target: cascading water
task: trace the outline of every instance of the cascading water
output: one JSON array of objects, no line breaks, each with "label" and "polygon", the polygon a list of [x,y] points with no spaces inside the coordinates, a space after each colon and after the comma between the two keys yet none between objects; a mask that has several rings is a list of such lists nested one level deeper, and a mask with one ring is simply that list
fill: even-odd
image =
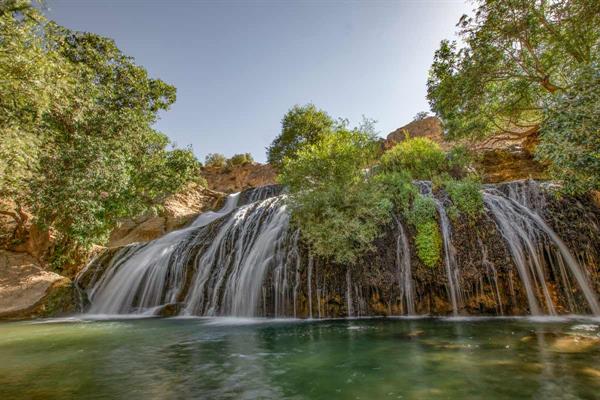
[{"label": "cascading water", "polygon": [[415,305],[413,284],[410,255],[410,245],[403,226],[399,219],[395,217],[396,224],[398,228],[398,235],[396,241],[396,266],[398,270],[398,275],[400,287],[400,297],[404,299],[406,306],[406,313],[409,315],[415,315]]},{"label": "cascading water", "polygon": [[[544,249],[548,250],[557,261],[561,267],[559,272],[564,283],[568,283],[569,279],[564,268],[565,264],[585,298],[591,311],[595,315],[600,315],[600,305],[581,268],[564,243],[535,210],[543,207],[543,197],[540,193],[539,183],[532,181],[520,181],[505,185],[508,193],[504,193],[497,188],[490,186],[484,190],[483,197],[487,209],[494,217],[499,228],[507,243],[517,268],[527,295],[530,311],[534,315],[541,315],[542,311],[537,299],[540,292],[545,302],[547,313],[553,315],[557,313],[547,284],[544,268],[545,263],[543,255]],[[571,290],[566,290],[571,286],[563,283],[566,297],[573,303]]]},{"label": "cascading water", "polygon": [[[149,314],[172,315],[311,317],[414,314],[417,307],[435,313],[439,301],[444,312],[451,306],[454,315],[484,308],[486,313],[509,314],[528,309],[534,315],[574,312],[600,313],[598,301],[585,272],[565,244],[542,218],[548,197],[540,184],[523,182],[485,186],[483,196],[487,214],[481,222],[490,227],[489,234],[480,235],[450,223],[444,205],[448,201],[435,198],[430,182],[416,182],[422,193],[433,198],[436,204],[443,241],[444,269],[426,269],[411,265],[411,240],[400,220],[396,219],[392,246],[378,247],[378,257],[365,260],[366,264],[346,271],[311,254],[301,243],[300,232],[289,227],[289,216],[280,187],[269,186],[229,196],[221,211],[204,213],[186,228],[172,232],[156,240],[107,251],[78,275],[76,284],[84,289],[91,304],[87,312],[94,314]],[[595,264],[594,245],[590,253],[577,253],[587,266]],[[437,297],[445,288],[448,294]],[[556,297],[561,289],[565,296]],[[592,220],[590,227],[597,230]]]},{"label": "cascading water", "polygon": [[449,297],[452,305],[453,315],[457,316],[461,301],[460,290],[459,270],[456,261],[456,251],[452,243],[452,239],[450,226],[450,222],[445,209],[441,201],[433,196],[433,191],[431,182],[425,181],[418,181],[417,184],[422,194],[430,197],[434,200],[440,220],[439,221],[442,235],[444,252],[444,263],[448,284]]}]

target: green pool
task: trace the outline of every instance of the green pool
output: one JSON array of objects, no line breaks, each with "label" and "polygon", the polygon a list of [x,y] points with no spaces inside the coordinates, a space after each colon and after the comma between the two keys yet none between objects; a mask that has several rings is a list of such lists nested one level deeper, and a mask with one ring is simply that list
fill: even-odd
[{"label": "green pool", "polygon": [[314,321],[217,319],[51,320],[0,324],[0,399],[328,399],[505,399],[526,398],[549,399],[600,399],[600,319],[455,319],[379,319]]}]

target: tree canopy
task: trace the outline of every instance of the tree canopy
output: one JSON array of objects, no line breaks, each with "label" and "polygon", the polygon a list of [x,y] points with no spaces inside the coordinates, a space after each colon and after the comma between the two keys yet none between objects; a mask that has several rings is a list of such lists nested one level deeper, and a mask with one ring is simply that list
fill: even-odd
[{"label": "tree canopy", "polygon": [[[478,0],[474,16],[463,16],[458,23],[460,42],[444,40],[435,54],[428,82],[428,97],[432,110],[441,118],[449,138],[489,139],[493,141],[503,139],[512,140],[538,134],[540,127],[551,126],[545,122],[558,116],[549,110],[555,102],[554,98],[573,92],[582,69],[597,68],[600,48],[600,2],[593,0],[524,1],[518,0]],[[547,144],[543,158],[550,160],[559,159],[560,155],[549,156],[548,151],[561,152],[560,148]],[[542,134],[542,142],[551,136]],[[588,135],[593,135],[595,131],[588,131]]]},{"label": "tree canopy", "polygon": [[170,143],[166,136],[152,128],[160,110],[167,110],[175,100],[175,88],[158,79],[151,78],[146,71],[118,49],[113,40],[89,33],[72,32],[46,19],[26,1],[3,1],[0,5],[0,101],[0,188],[2,193],[22,205],[32,209],[38,223],[54,228],[63,247],[73,248],[103,241],[119,219],[139,214],[158,204],[168,195],[180,189],[185,183],[198,178],[199,165],[190,149],[169,149]]},{"label": "tree canopy", "polygon": [[268,162],[276,167],[281,167],[285,157],[294,158],[296,153],[301,146],[305,144],[313,144],[320,140],[323,136],[334,131],[337,125],[336,121],[324,111],[319,109],[313,104],[307,104],[303,106],[296,105],[291,108],[284,116],[281,123],[282,127],[281,132],[267,149]]}]

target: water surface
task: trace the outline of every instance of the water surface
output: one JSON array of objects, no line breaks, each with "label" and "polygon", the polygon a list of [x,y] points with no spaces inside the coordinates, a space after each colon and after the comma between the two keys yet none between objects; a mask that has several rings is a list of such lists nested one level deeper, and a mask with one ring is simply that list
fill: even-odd
[{"label": "water surface", "polygon": [[306,321],[281,320],[219,319],[51,320],[0,324],[0,399],[205,399],[493,399],[526,398],[553,399],[599,399],[600,393],[600,321],[571,319],[385,319]]}]

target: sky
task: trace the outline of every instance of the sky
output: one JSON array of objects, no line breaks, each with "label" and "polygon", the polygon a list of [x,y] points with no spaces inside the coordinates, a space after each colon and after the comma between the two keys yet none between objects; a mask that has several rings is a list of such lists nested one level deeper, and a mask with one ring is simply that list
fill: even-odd
[{"label": "sky", "polygon": [[416,112],[429,110],[426,98],[426,83],[428,70],[440,41],[445,38],[453,38],[460,15],[470,11],[472,5],[460,0],[345,1],[341,0],[270,1],[248,0],[203,1],[179,0],[46,0],[47,17],[72,30],[92,32],[113,38],[121,50],[147,69],[152,77],[161,79],[177,88],[177,101],[168,111],[162,112],[156,128],[168,135],[180,148],[190,145],[202,162],[208,152],[229,155],[250,152],[258,162],[266,161],[265,149],[280,132],[282,117],[291,106],[311,102],[334,117],[348,118],[352,124],[358,124],[364,115],[377,121],[376,128],[382,136],[411,121]]}]

